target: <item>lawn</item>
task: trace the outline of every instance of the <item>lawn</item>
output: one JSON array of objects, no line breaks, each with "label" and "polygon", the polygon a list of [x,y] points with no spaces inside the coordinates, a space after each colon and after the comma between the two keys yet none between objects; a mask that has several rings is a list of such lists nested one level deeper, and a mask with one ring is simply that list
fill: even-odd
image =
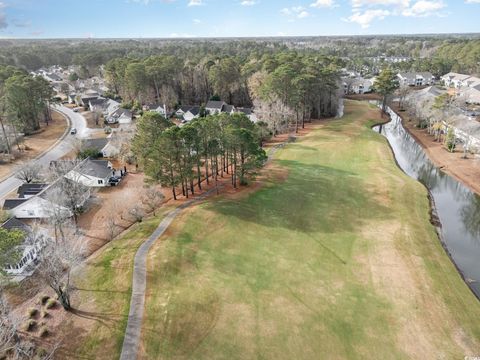
[{"label": "lawn", "polygon": [[344,119],[328,121],[316,127],[311,133],[277,152],[273,170],[259,190],[240,197],[225,196],[185,211],[150,252],[146,310],[142,336],[141,357],[147,359],[323,359],[391,359],[462,358],[466,355],[480,355],[480,304],[461,279],[442,247],[429,220],[429,204],[426,190],[398,169],[385,139],[370,130],[369,125],[380,120],[378,112],[365,104],[348,101]]},{"label": "lawn", "polygon": [[165,215],[171,208],[166,206],[154,216],[139,224],[133,225],[131,229],[117,239],[108,244],[89,259],[85,266],[76,273],[74,283],[77,288],[72,306],[78,309],[69,316],[64,326],[60,331],[62,340],[61,358],[84,359],[111,359],[119,357],[122,344],[128,316],[131,292],[131,285],[133,266],[133,259],[138,248],[153,232]]}]

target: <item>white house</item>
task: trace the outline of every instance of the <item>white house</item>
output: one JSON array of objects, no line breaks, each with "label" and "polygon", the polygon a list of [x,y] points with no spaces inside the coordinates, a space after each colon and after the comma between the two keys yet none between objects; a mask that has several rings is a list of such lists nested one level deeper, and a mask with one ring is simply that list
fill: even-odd
[{"label": "white house", "polygon": [[162,104],[148,104],[144,106],[143,105],[143,110],[146,111],[150,111],[155,112],[165,117],[167,116],[166,108],[165,104],[161,105]]},{"label": "white house", "polygon": [[221,101],[210,101],[206,104],[205,109],[209,114],[213,115],[221,113],[223,110],[224,106],[228,106],[227,105],[225,102]]},{"label": "white house", "polygon": [[191,106],[183,115],[183,119],[189,122],[196,118],[199,118],[200,116],[200,107],[198,106]]},{"label": "white house", "polygon": [[441,77],[441,79],[444,83],[446,87],[451,87],[460,88],[464,86],[467,86],[467,79],[471,78],[471,76],[469,75],[462,74],[451,72],[447,74],[446,74]]},{"label": "white house", "polygon": [[129,110],[121,108],[118,108],[109,114],[106,118],[107,123],[113,124],[117,123],[122,124],[130,124],[132,121],[133,115]]},{"label": "white house", "polygon": [[417,72],[419,73],[411,72],[406,72],[404,73],[398,73],[397,75],[400,85],[409,86],[428,86],[433,84],[435,79],[433,75],[429,72]]},{"label": "white house", "polygon": [[105,160],[92,160],[88,158],[79,164],[73,169],[65,175],[66,178],[79,183],[85,186],[90,187],[104,187],[109,186],[109,178],[113,175],[112,166],[110,162]]},{"label": "white house", "polygon": [[0,225],[1,228],[8,231],[19,230],[24,233],[24,239],[22,244],[13,250],[21,253],[21,256],[19,260],[5,265],[3,271],[9,275],[16,276],[22,276],[30,275],[34,269],[40,254],[47,242],[49,237],[48,232],[44,229],[40,228],[36,230],[35,234],[33,233],[32,228],[15,218],[11,218],[4,223]]},{"label": "white house", "polygon": [[237,113],[242,113],[246,115],[252,122],[256,123],[258,120],[254,112],[251,108],[236,108],[235,111]]},{"label": "white house", "polygon": [[369,79],[365,79],[361,77],[357,78],[351,79],[344,79],[343,83],[344,91],[345,94],[362,94],[370,92],[373,85],[373,81]]}]

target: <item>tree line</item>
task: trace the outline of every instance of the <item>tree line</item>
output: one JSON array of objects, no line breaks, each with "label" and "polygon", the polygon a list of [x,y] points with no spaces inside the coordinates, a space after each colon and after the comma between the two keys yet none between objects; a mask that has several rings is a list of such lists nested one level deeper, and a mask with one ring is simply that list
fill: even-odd
[{"label": "tree line", "polygon": [[218,190],[218,182],[220,178],[229,177],[231,182],[234,187],[247,184],[265,162],[267,157],[261,146],[262,133],[259,126],[250,121],[245,114],[227,114],[211,115],[204,118],[196,119],[182,127],[176,126],[169,120],[154,112],[146,112],[137,123],[137,131],[134,137],[132,149],[150,180],[171,188],[173,197],[177,200],[177,188],[181,188],[181,193],[188,198],[190,194],[194,195],[196,187],[202,191],[202,182],[209,184],[214,183]]},{"label": "tree line", "polygon": [[300,125],[312,118],[336,115],[339,93],[339,70],[341,62],[338,58],[294,51],[280,51],[275,53],[260,54],[253,52],[246,56],[228,56],[216,57],[207,55],[197,59],[188,58],[184,60],[178,57],[170,55],[151,56],[143,59],[121,58],[113,59],[106,64],[104,70],[107,82],[113,91],[121,96],[125,101],[142,103],[157,102],[166,105],[170,111],[182,104],[204,104],[211,99],[220,99],[234,106],[247,107],[254,105],[257,117],[268,124],[271,131],[275,134],[288,131],[290,125],[295,124],[297,129]]},{"label": "tree line", "polygon": [[51,119],[50,104],[54,96],[54,92],[48,81],[41,77],[35,77],[22,70],[12,66],[0,66],[0,133],[4,147],[0,151],[6,151],[10,154],[15,142],[19,146],[20,138],[20,133],[29,134],[39,129],[41,121],[48,123]]}]

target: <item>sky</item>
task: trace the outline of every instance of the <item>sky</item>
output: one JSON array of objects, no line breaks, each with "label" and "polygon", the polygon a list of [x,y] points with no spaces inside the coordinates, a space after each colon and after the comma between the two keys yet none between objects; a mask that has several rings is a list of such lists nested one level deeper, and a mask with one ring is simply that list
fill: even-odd
[{"label": "sky", "polygon": [[461,33],[480,32],[480,0],[83,0],[0,0],[0,38],[136,38],[221,37],[290,36],[353,35],[380,34]]}]

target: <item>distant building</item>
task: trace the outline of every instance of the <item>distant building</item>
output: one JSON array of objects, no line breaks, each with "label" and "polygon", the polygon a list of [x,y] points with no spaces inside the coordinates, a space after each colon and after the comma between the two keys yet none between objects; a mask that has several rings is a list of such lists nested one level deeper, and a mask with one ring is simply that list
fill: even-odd
[{"label": "distant building", "polygon": [[209,115],[213,115],[218,114],[222,112],[225,106],[227,106],[227,104],[225,102],[221,101],[210,101],[206,104],[205,109]]},{"label": "distant building", "polygon": [[428,86],[433,85],[435,81],[435,77],[429,72],[402,72],[397,74],[397,77],[399,81],[400,85],[407,86],[412,86],[416,87],[423,86]]}]

